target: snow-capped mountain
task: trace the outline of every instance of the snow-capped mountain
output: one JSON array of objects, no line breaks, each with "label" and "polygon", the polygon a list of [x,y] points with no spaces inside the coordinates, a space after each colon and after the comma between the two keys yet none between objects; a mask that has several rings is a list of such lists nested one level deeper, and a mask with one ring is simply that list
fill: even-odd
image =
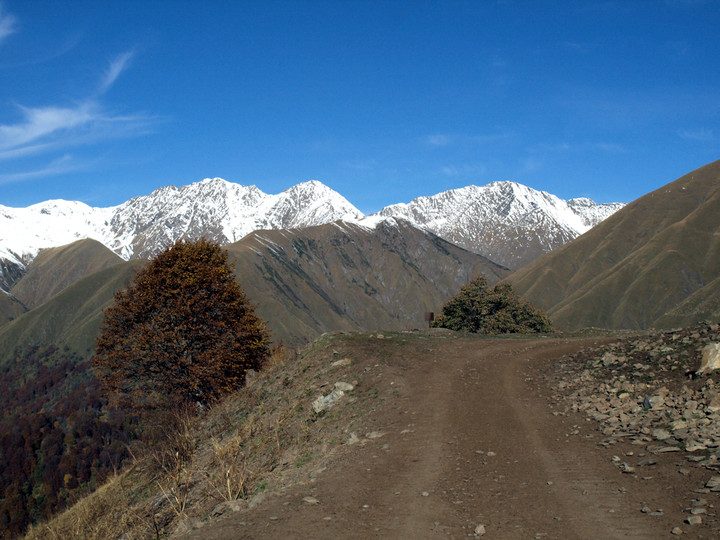
[{"label": "snow-capped mountain", "polygon": [[149,195],[136,197],[116,207],[94,208],[80,202],[53,200],[23,208],[0,207],[0,288],[7,290],[41,249],[63,245],[85,238],[98,240],[125,259],[150,257],[181,238],[197,238],[204,236],[224,244],[237,241],[255,230],[301,228],[343,220],[374,228],[379,221],[391,217],[404,219],[445,239],[513,269],[574,238],[620,208],[622,204],[598,205],[588,199],[565,201],[545,192],[539,192],[513,182],[496,182],[483,187],[470,186],[387,207],[377,214],[366,217],[345,198],[318,181],[303,182],[277,195],[266,194],[254,186],[245,186],[214,178],[179,187],[171,186],[159,188]]},{"label": "snow-capped mountain", "polygon": [[178,188],[173,186],[161,188],[146,197],[137,197],[115,208],[104,238],[96,238],[126,259],[151,256],[181,238],[198,238],[204,235],[223,244],[237,241],[254,230],[269,229],[300,228],[341,220],[355,221],[362,218],[363,214],[339,194],[318,181],[303,182],[277,195],[267,195],[254,186],[242,186],[216,177]]},{"label": "snow-capped mountain", "polygon": [[265,194],[255,186],[244,186],[215,178],[180,187],[169,186],[158,189],[149,195],[134,198],[116,207],[94,208],[80,202],[53,200],[23,208],[0,207],[0,260],[22,268],[34,258],[40,249],[68,244],[82,238],[91,238],[101,242],[126,259],[152,256],[181,238],[198,238],[204,235],[223,244],[236,241],[254,230],[313,226],[339,220],[357,221],[364,215],[338,193],[317,181],[304,182],[276,195]]},{"label": "snow-capped mountain", "polygon": [[472,186],[447,191],[433,196],[416,198],[411,203],[388,206],[379,212],[379,216],[402,218],[464,248],[481,254],[512,269],[518,268],[542,254],[572,240],[624,206],[620,203],[598,204],[587,198],[574,199],[566,201],[546,192],[537,191],[518,183],[506,181],[491,183],[482,187]]}]

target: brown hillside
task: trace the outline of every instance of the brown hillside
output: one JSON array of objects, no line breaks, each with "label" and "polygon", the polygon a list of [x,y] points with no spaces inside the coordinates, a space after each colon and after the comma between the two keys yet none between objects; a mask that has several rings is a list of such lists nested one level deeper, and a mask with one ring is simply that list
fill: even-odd
[{"label": "brown hillside", "polygon": [[311,339],[327,331],[344,330],[401,330],[425,327],[424,315],[426,311],[438,312],[442,306],[457,290],[479,274],[485,275],[491,284],[508,275],[508,270],[479,255],[467,251],[401,221],[391,221],[372,229],[346,223],[337,223],[302,229],[254,232],[237,243],[226,246],[236,265],[237,278],[253,302],[258,305],[258,314],[268,322],[275,338],[295,343]]},{"label": "brown hillside", "polygon": [[682,302],[666,313],[657,321],[657,326],[663,328],[676,328],[690,325],[689,321],[718,319],[718,313],[720,313],[720,276],[704,287],[696,291]]},{"label": "brown hillside", "polygon": [[91,274],[122,262],[121,258],[109,249],[99,242],[91,239],[84,239],[64,246],[41,250],[37,256],[28,267],[28,272],[14,286],[11,290],[12,294],[31,309],[45,302],[78,280]]},{"label": "brown hillside", "polygon": [[0,326],[13,320],[27,310],[23,304],[18,299],[2,290],[0,290]]},{"label": "brown hillside", "polygon": [[114,292],[127,286],[144,261],[121,261],[120,263],[90,275],[74,283],[43,304],[19,316],[14,320],[0,328],[0,366],[7,365],[14,360],[16,351],[32,347],[67,347],[84,359],[88,358],[95,347],[95,339],[103,317],[103,310],[112,303]]},{"label": "brown hillside", "polygon": [[[718,287],[704,288],[720,276],[720,160],[694,171],[671,183],[638,199],[577,239],[542,257],[509,277],[519,294],[547,310],[556,325],[569,329],[590,326],[614,328],[635,328],[666,327],[675,321],[690,324],[706,318],[718,318],[720,312],[706,296]],[[688,299],[695,296],[683,309],[684,317],[663,317]]]},{"label": "brown hillside", "polygon": [[[306,343],[326,331],[422,328],[425,324],[424,311],[439,311],[443,304],[462,286],[481,273],[493,284],[510,273],[507,269],[403,222],[374,229],[341,223],[302,229],[255,232],[237,243],[225,246],[235,264],[238,280],[261,317],[267,322],[274,341],[295,344]],[[0,365],[11,360],[14,350],[31,346],[67,346],[84,358],[92,352],[103,309],[109,305],[116,289],[125,287],[144,260],[120,263],[80,279],[46,302],[18,317],[0,330]],[[59,263],[62,253],[41,267],[51,281],[53,275],[68,276]],[[65,255],[71,253],[77,243],[66,247]],[[69,257],[68,264],[75,268],[74,258]]]}]

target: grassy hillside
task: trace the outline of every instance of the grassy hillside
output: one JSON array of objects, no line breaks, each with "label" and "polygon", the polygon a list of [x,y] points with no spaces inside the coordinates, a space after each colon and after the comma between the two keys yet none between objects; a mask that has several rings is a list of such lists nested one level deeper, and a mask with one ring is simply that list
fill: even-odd
[{"label": "grassy hillside", "polygon": [[0,290],[0,327],[9,322],[10,322],[23,313],[27,311],[27,309],[17,298],[2,290]]},{"label": "grassy hillside", "polygon": [[27,272],[17,284],[11,289],[11,293],[16,297],[29,309],[39,306],[63,290],[77,281],[96,272],[121,263],[122,259],[98,241],[88,239],[84,239],[65,246],[43,249],[30,264]]},{"label": "grassy hillside", "polygon": [[20,316],[0,329],[0,365],[9,361],[14,357],[15,351],[31,347],[44,347],[52,345],[59,347],[67,347],[85,360],[94,349],[96,335],[102,320],[102,310],[111,303],[115,292],[128,284],[144,261],[131,261],[118,264],[95,273],[74,283],[45,303]]},{"label": "grassy hillside", "polygon": [[484,274],[492,284],[507,275],[508,270],[478,255],[457,247],[429,233],[425,233],[403,222],[385,224],[374,230],[348,224],[333,224],[298,230],[255,232],[237,243],[226,246],[236,265],[236,272],[249,297],[258,305],[258,314],[267,321],[275,337],[289,343],[301,343],[328,331],[341,330],[401,330],[425,327],[424,312],[437,311],[463,285],[479,274]]},{"label": "grassy hillside", "polygon": [[[540,258],[509,277],[519,294],[547,311],[557,326],[570,329],[588,326],[636,329],[671,325],[675,322],[690,324],[706,318],[719,318],[720,313],[712,304],[713,287],[705,288],[720,276],[720,160],[701,168],[635,201],[577,239]],[[664,317],[686,301],[683,318]],[[693,306],[702,306],[702,312],[693,313]]]}]

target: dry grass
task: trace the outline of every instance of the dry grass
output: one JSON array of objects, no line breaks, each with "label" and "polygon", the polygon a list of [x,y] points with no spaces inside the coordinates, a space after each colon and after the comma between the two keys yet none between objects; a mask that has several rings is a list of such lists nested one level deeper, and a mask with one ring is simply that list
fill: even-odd
[{"label": "dry grass", "polygon": [[181,525],[205,519],[229,501],[241,500],[251,504],[261,493],[280,490],[295,483],[308,481],[313,471],[319,469],[347,439],[354,422],[364,414],[362,407],[355,408],[353,391],[345,400],[345,415],[315,415],[311,403],[318,395],[329,392],[334,382],[340,380],[354,381],[360,366],[355,364],[332,367],[333,361],[352,354],[355,344],[354,336],[323,337],[299,354],[278,352],[264,370],[252,378],[245,387],[200,416],[180,412],[165,424],[166,440],[157,450],[148,453],[96,491],[47,523],[34,526],[27,533],[27,539],[116,539],[165,538]]},{"label": "dry grass", "polygon": [[[26,536],[27,539],[61,539],[76,538],[92,540],[104,540],[108,538],[116,538],[128,531],[137,529],[145,518],[142,504],[137,504],[152,492],[152,482],[143,469],[146,467],[142,464],[112,478],[92,494],[82,499],[69,509],[49,522],[31,527]],[[132,538],[147,538],[152,536],[146,534],[133,535]],[[147,529],[141,525],[140,529]]]}]

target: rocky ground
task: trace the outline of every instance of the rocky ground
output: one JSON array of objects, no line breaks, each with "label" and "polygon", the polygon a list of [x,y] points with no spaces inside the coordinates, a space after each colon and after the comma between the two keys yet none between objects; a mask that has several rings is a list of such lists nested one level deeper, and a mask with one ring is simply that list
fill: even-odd
[{"label": "rocky ground", "polygon": [[178,452],[162,454],[164,470],[143,459],[54,521],[35,527],[28,538],[138,539],[168,537],[187,540],[404,538],[589,539],[720,538],[719,405],[715,382],[720,372],[697,373],[703,349],[720,340],[718,325],[705,325],[681,331],[639,335],[593,332],[577,336],[517,336],[493,338],[442,331],[325,335],[298,355],[281,361],[256,374],[244,389],[177,433],[188,447],[188,458],[169,468]]},{"label": "rocky ground", "polygon": [[[342,424],[361,396],[370,396],[373,410],[349,425],[331,460],[320,458],[308,477],[296,476],[292,483],[270,481],[261,498],[214,517],[202,518],[176,537],[185,539],[298,538],[471,538],[537,539],[610,538],[655,539],[682,535],[686,538],[717,538],[720,530],[716,517],[717,495],[713,490],[713,436],[693,430],[704,423],[694,416],[714,419],[708,408],[709,378],[675,382],[694,359],[701,340],[714,339],[710,329],[698,329],[699,336],[663,334],[662,343],[676,343],[678,352],[664,351],[661,359],[653,353],[666,347],[649,336],[629,338],[613,346],[616,336],[486,339],[453,335],[392,335],[361,341],[339,337],[327,344],[333,355],[327,366],[347,362],[306,398],[308,407],[332,406],[319,414],[317,425],[331,419]],[[698,402],[685,428],[671,429],[673,407],[681,395]],[[707,447],[689,452],[686,443],[653,437],[654,429],[666,429],[674,439],[688,429],[689,439]],[[679,355],[674,372],[673,354]]]},{"label": "rocky ground", "polygon": [[[659,463],[674,468],[675,474],[695,480],[694,488],[683,496],[684,519],[671,530],[673,535],[687,534],[702,523],[709,524],[718,532],[718,508],[720,489],[720,393],[716,382],[720,376],[720,371],[699,372],[705,351],[711,352],[714,344],[720,343],[720,324],[704,324],[693,328],[629,337],[615,343],[578,352],[553,365],[546,375],[555,389],[553,395],[562,409],[554,414],[563,415],[580,412],[601,432],[599,446],[616,449],[610,461],[624,474],[646,481],[656,480]],[[663,509],[644,506],[639,511],[652,516],[663,514]],[[587,427],[578,425],[571,434],[583,437]]]}]

